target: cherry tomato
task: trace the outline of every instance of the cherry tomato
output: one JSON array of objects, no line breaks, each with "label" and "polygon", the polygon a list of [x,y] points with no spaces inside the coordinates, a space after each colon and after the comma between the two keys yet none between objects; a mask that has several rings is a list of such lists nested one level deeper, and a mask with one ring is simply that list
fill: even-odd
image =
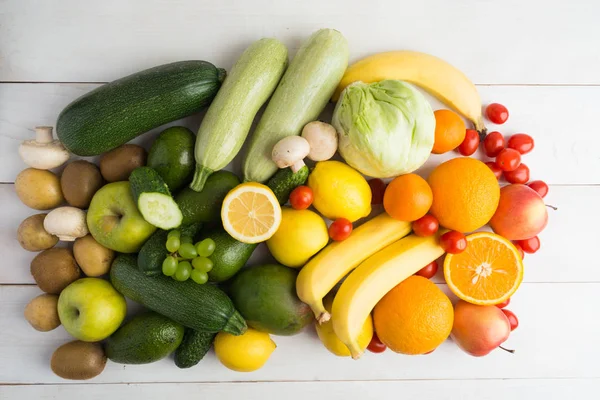
[{"label": "cherry tomato", "polygon": [[387,348],[387,346],[381,342],[376,333],[374,332],[371,340],[367,348],[370,352],[375,353],[380,353],[384,352]]},{"label": "cherry tomato", "polygon": [[434,234],[438,231],[439,227],[439,223],[437,219],[433,215],[427,214],[414,222],[412,226],[414,233],[418,236],[425,237],[430,236]]},{"label": "cherry tomato", "polygon": [[502,177],[503,173],[503,171],[497,166],[495,162],[491,161],[489,161],[485,163],[492,171],[493,172],[497,179],[499,179]]},{"label": "cherry tomato", "polygon": [[530,175],[530,171],[526,164],[522,163],[513,171],[508,171],[504,172],[504,176],[506,180],[510,183],[515,184],[524,184],[528,182]]},{"label": "cherry tomato", "polygon": [[533,150],[535,144],[533,138],[526,134],[520,133],[511,136],[508,140],[507,147],[517,150],[521,155],[526,154]]},{"label": "cherry tomato", "polygon": [[483,146],[485,154],[489,157],[496,157],[505,147],[505,140],[503,135],[500,132],[494,131],[488,134],[485,138],[483,142]]},{"label": "cherry tomato", "polygon": [[371,189],[372,195],[371,204],[373,205],[382,204],[385,191],[387,186],[383,180],[376,178],[368,180],[368,183]]},{"label": "cherry tomato", "polygon": [[487,106],[486,111],[486,116],[492,123],[497,124],[502,124],[506,122],[509,116],[509,113],[507,109],[504,105],[497,103],[492,103]]},{"label": "cherry tomato", "polygon": [[479,134],[476,130],[471,129],[467,129],[466,132],[465,138],[458,148],[459,153],[464,156],[470,156],[475,153],[480,143]]},{"label": "cherry tomato", "polygon": [[518,319],[515,314],[512,311],[505,309],[500,310],[505,314],[508,319],[510,323],[511,331],[513,331],[518,327],[519,323]]},{"label": "cherry tomato", "polygon": [[415,273],[415,275],[421,276],[425,278],[430,279],[437,273],[438,269],[438,265],[436,261],[432,262]]},{"label": "cherry tomato", "polygon": [[496,304],[495,306],[501,309],[509,305],[510,303],[510,298],[508,298],[508,299],[501,303]]},{"label": "cherry tomato", "polygon": [[547,184],[544,181],[538,180],[528,183],[528,186],[534,190],[543,198],[548,194],[549,188]]},{"label": "cherry tomato", "polygon": [[467,245],[467,241],[465,236],[463,233],[456,231],[450,231],[443,234],[440,238],[440,245],[446,253],[457,254],[462,252],[466,249]]},{"label": "cherry tomato", "polygon": [[344,218],[339,218],[334,221],[330,226],[328,231],[331,239],[335,241],[342,241],[348,238],[351,233],[353,228],[352,223],[348,220]]},{"label": "cherry tomato", "polygon": [[313,201],[313,193],[311,189],[307,186],[298,186],[291,192],[290,197],[290,203],[292,207],[297,210],[303,210],[309,208]]},{"label": "cherry tomato", "polygon": [[516,243],[513,243],[515,246],[520,255],[521,259],[524,259],[524,253],[523,249],[520,244]]},{"label": "cherry tomato", "polygon": [[507,171],[514,171],[521,163],[521,156],[519,152],[513,149],[504,149],[496,156],[496,165],[501,169],[506,172]]},{"label": "cherry tomato", "polygon": [[518,243],[520,245],[524,252],[531,254],[533,254],[538,251],[541,246],[538,236],[534,236],[534,237],[524,240],[519,240]]}]

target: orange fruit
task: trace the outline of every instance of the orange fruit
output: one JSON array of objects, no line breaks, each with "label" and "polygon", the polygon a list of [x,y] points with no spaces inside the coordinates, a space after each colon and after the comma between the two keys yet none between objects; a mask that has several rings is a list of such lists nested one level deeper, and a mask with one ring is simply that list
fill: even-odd
[{"label": "orange fruit", "polygon": [[429,210],[432,204],[433,198],[432,191],[428,183],[418,175],[414,174],[405,174],[397,177],[390,182],[385,192],[383,202],[385,210],[392,218],[403,221],[414,221],[425,215]]},{"label": "orange fruit", "polygon": [[447,254],[444,263],[444,275],[449,288],[461,299],[477,305],[494,305],[505,301],[515,293],[523,279],[523,262],[518,250],[509,240],[490,232],[478,232],[467,237],[467,249],[460,254]]},{"label": "orange fruit", "polygon": [[444,109],[434,111],[436,123],[435,130],[435,138],[432,153],[437,154],[441,154],[452,150],[456,148],[464,141],[466,134],[466,127],[464,122],[458,114],[450,110]]},{"label": "orange fruit", "polygon": [[433,170],[428,179],[433,195],[433,200],[430,213],[436,217],[441,225],[449,229],[465,232],[470,232],[480,228],[490,220],[498,207],[500,196],[500,190],[498,182],[492,171],[481,161],[467,157],[450,159],[439,165]]},{"label": "orange fruit", "polygon": [[453,306],[448,297],[433,283],[428,279],[418,276],[411,276],[396,286],[382,298],[374,308],[373,317],[376,332],[380,340],[394,352],[412,355],[422,354],[432,351],[448,338],[452,329],[454,316]]}]

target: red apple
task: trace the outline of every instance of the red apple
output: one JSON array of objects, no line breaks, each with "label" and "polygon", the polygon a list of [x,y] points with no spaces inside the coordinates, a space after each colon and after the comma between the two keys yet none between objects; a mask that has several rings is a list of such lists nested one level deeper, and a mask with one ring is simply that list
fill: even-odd
[{"label": "red apple", "polygon": [[525,185],[521,184],[511,184],[500,189],[500,201],[497,209],[490,221],[490,225],[494,232],[510,240],[525,240],[537,235],[544,229],[547,224],[548,217],[547,208],[542,198],[536,191]]},{"label": "red apple", "polygon": [[510,334],[511,330],[511,326],[509,320],[500,308],[493,306],[483,306],[471,304],[461,300],[455,306],[454,322],[451,336],[454,341],[462,350],[471,355],[477,357],[486,355],[506,341]]}]

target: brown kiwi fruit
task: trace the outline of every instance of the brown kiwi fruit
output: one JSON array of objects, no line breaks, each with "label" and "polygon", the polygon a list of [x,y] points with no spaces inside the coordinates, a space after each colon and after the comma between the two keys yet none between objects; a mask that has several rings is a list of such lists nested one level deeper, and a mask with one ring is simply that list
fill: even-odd
[{"label": "brown kiwi fruit", "polygon": [[102,187],[104,182],[102,176],[98,167],[94,164],[84,160],[78,160],[70,163],[65,167],[60,180],[62,192],[66,200],[71,206],[83,209],[87,209],[94,194]]},{"label": "brown kiwi fruit", "polygon": [[72,341],[61,346],[53,353],[50,364],[53,372],[61,378],[75,380],[85,380],[93,378],[102,373],[105,367],[107,359],[101,344],[79,341]]},{"label": "brown kiwi fruit", "polygon": [[48,210],[57,207],[63,203],[64,199],[60,185],[60,181],[58,177],[50,171],[31,168],[27,168],[19,173],[15,180],[15,190],[20,200],[28,207],[38,210]]},{"label": "brown kiwi fruit", "polygon": [[26,219],[19,225],[17,232],[17,238],[20,244],[25,250],[37,252],[51,248],[55,246],[59,240],[58,237],[47,232],[44,228],[43,224],[46,214],[34,214]]},{"label": "brown kiwi fruit", "polygon": [[135,168],[146,165],[147,155],[146,150],[140,146],[133,144],[125,144],[105,154],[100,161],[100,170],[102,175],[107,182],[123,181],[128,180],[130,174]]},{"label": "brown kiwi fruit", "polygon": [[37,255],[31,262],[31,274],[41,290],[47,293],[54,294],[59,294],[66,286],[80,278],[80,270],[70,249],[62,248],[53,248],[44,251]]},{"label": "brown kiwi fruit", "polygon": [[52,294],[42,294],[31,300],[25,308],[24,315],[26,319],[34,329],[44,332],[50,331],[58,327],[61,323],[59,318],[57,305],[59,296]]},{"label": "brown kiwi fruit", "polygon": [[76,240],[73,247],[74,258],[86,276],[93,277],[97,277],[108,273],[115,255],[114,251],[99,244],[90,234]]}]

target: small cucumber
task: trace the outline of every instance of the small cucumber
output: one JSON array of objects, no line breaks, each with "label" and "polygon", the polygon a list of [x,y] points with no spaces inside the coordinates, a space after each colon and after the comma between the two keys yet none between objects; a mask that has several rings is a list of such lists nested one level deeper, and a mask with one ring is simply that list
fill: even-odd
[{"label": "small cucumber", "polygon": [[160,133],[152,145],[148,154],[147,165],[157,171],[172,192],[176,191],[191,181],[195,165],[194,156],[194,148],[195,136],[189,129],[180,126],[176,126],[167,129]]},{"label": "small cucumber", "polygon": [[[138,256],[138,269],[143,272],[146,276],[156,276],[162,274],[162,264],[168,253],[165,247],[167,239],[168,231],[164,230],[157,230],[144,244],[141,249]],[[181,235],[196,238],[203,225],[198,223],[179,227]]]},{"label": "small cucumber", "polygon": [[192,367],[199,363],[209,351],[213,343],[216,334],[214,333],[198,331],[187,328],[185,332],[183,340],[181,344],[176,350],[174,359],[176,366],[183,369]]},{"label": "small cucumber", "polygon": [[209,175],[215,171],[222,169],[234,158],[241,148],[249,132],[252,123],[258,111],[271,95],[275,89],[287,65],[287,48],[276,39],[266,38],[255,42],[246,49],[229,73],[217,95],[208,110],[201,124],[197,135],[195,151],[196,169],[193,180],[190,186],[194,191],[201,191]]},{"label": "small cucumber", "polygon": [[112,335],[108,339],[105,346],[106,357],[115,362],[126,364],[148,364],[164,358],[173,352],[181,343],[184,336],[184,327],[164,316],[154,312],[147,312],[137,316],[122,326]]},{"label": "small cucumber", "polygon": [[302,45],[293,59],[270,100],[252,136],[243,164],[244,181],[266,182],[278,170],[271,158],[272,150],[275,144],[287,136],[299,135],[306,124],[317,119],[331,97],[342,77],[347,66],[349,54],[347,41],[341,33],[332,29],[321,29],[310,36]]},{"label": "small cucumber", "polygon": [[208,178],[202,191],[197,192],[188,187],[178,193],[175,199],[183,215],[182,225],[187,225],[193,223],[203,223],[220,222],[222,202],[229,191],[241,183],[239,178],[231,172],[227,171],[218,171]]},{"label": "small cucumber", "polygon": [[306,183],[309,174],[309,170],[307,166],[304,166],[295,173],[289,168],[281,169],[268,181],[267,186],[273,191],[281,206],[288,202],[291,192],[297,187]]},{"label": "small cucumber", "polygon": [[153,169],[149,167],[137,167],[131,174],[129,178],[132,194],[140,212],[146,221],[155,226],[162,229],[172,229],[181,225],[183,217],[181,211],[171,195],[168,187],[159,174]]}]

